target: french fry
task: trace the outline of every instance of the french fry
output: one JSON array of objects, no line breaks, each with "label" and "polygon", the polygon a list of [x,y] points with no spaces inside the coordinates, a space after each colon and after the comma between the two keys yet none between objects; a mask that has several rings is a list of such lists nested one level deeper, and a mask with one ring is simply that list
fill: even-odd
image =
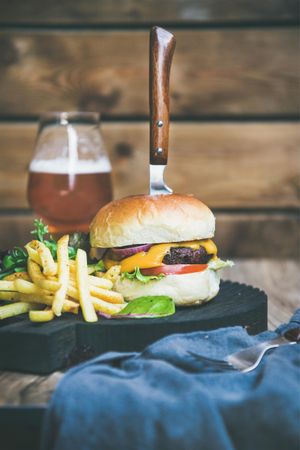
[{"label": "french fry", "polygon": [[98,271],[96,273],[95,271],[93,275],[95,276],[95,277],[104,279],[103,277],[105,273],[106,272],[102,272]]},{"label": "french fry", "polygon": [[19,301],[18,295],[19,293],[11,291],[0,291],[0,300],[5,301]]},{"label": "french fry", "polygon": [[60,287],[62,285],[56,281],[46,279],[46,278],[42,273],[39,265],[35,262],[29,258],[27,264],[28,272],[33,282],[39,287],[43,289],[48,290],[52,292],[56,292]]},{"label": "french fry", "polygon": [[52,306],[53,311],[56,316],[60,316],[62,311],[63,305],[66,298],[67,291],[69,280],[69,274],[70,268],[68,262],[69,261],[68,254],[68,248],[69,236],[65,235],[58,240],[57,245],[57,263],[58,281],[61,285],[59,289],[55,293],[54,300]]},{"label": "french fry", "polygon": [[78,288],[80,304],[85,321],[90,322],[95,322],[98,320],[97,315],[95,311],[89,291],[88,275],[87,264],[87,257],[86,252],[78,248],[76,258],[76,279]]},{"label": "french fry", "polygon": [[53,299],[53,295],[37,294],[25,294],[20,292],[14,291],[16,292],[0,292],[0,300],[9,301],[22,301],[31,303],[35,303],[48,305],[52,305]]},{"label": "french fry", "polygon": [[[112,289],[113,285],[111,281],[106,279],[100,278],[95,276],[89,275],[88,277],[88,281],[90,285],[97,286],[101,288],[108,289]],[[75,273],[70,272],[70,281],[76,284],[76,280]]]},{"label": "french fry", "polygon": [[17,302],[11,304],[5,305],[0,307],[0,320],[18,315],[25,313],[37,307],[36,305],[32,305],[28,303],[22,302]]},{"label": "french fry", "polygon": [[65,312],[76,314],[78,314],[79,306],[77,303],[72,301],[68,299],[67,298],[64,302],[62,311]]},{"label": "french fry", "polygon": [[17,279],[13,282],[6,282],[9,283],[13,283],[14,287],[14,289],[10,289],[21,293],[28,294],[44,295],[48,295],[50,292],[46,290],[42,289],[33,283],[25,280],[19,279]]},{"label": "french fry", "polygon": [[0,280],[0,291],[14,291],[16,290],[15,285],[15,281],[10,281]]},{"label": "french fry", "polygon": [[43,267],[43,272],[46,276],[55,275],[57,272],[57,265],[54,261],[51,252],[45,244],[37,240],[33,240],[25,245],[29,258],[38,264]]},{"label": "french fry", "polygon": [[119,304],[123,304],[124,300],[123,296],[119,293],[114,291],[107,290],[100,288],[99,287],[90,285],[90,294],[95,297],[110,303]]},{"label": "french fry", "polygon": [[49,280],[58,282],[58,280],[57,276],[47,276],[46,278]]},{"label": "french fry", "polygon": [[[126,306],[125,302],[121,304],[116,304],[105,301],[92,295],[89,295],[95,310],[97,311],[101,311],[108,314],[113,314],[118,312]],[[69,285],[68,290],[68,295],[74,299],[74,300],[79,301],[79,293],[77,288],[73,286]]]},{"label": "french fry", "polygon": [[30,281],[30,278],[27,272],[15,272],[15,273],[8,275],[5,277],[4,278],[5,281],[13,281],[17,279],[23,279],[29,281]]},{"label": "french fry", "polygon": [[117,279],[119,275],[121,270],[121,266],[119,265],[114,265],[104,274],[102,278],[110,280],[113,284],[114,284]]},{"label": "french fry", "polygon": [[29,311],[29,319],[33,322],[39,322],[37,323],[43,322],[47,322],[53,320],[55,316],[53,310],[48,308],[47,309],[40,311],[32,311],[34,310]]},{"label": "french fry", "polygon": [[[75,273],[76,269],[76,264],[74,260],[69,260],[70,270],[71,273]],[[88,266],[88,273],[89,275],[93,273],[94,273],[94,268],[92,266]]]},{"label": "french fry", "polygon": [[[18,298],[22,301],[27,301],[31,303],[46,304],[44,305],[52,306],[54,297],[49,295],[45,295],[41,297],[40,296],[21,294],[20,292]],[[63,304],[62,312],[67,312],[75,314],[78,314],[79,305],[76,302],[66,299]]]},{"label": "french fry", "polygon": [[[14,301],[24,302],[52,306],[53,300],[54,299],[53,295],[45,295],[25,294],[17,292],[0,292],[0,300],[9,301],[15,302]],[[70,312],[68,313],[78,314],[79,304],[76,302],[66,299],[63,305],[63,312]]]},{"label": "french fry", "polygon": [[37,264],[42,265],[40,257],[37,251],[37,250],[32,247],[32,242],[34,242],[33,240],[25,245],[25,247],[27,251],[29,258],[37,263]]},{"label": "french fry", "polygon": [[[87,264],[87,253],[81,249],[77,250],[76,260],[69,260],[68,253],[69,235],[64,235],[57,243],[57,264],[53,259],[50,251],[44,243],[36,240],[29,242],[25,247],[28,253],[27,272],[20,272],[9,275],[0,281],[0,300],[13,303],[0,307],[0,319],[29,311],[30,320],[34,322],[44,322],[52,320],[56,316],[60,316],[62,312],[69,312],[77,314],[80,306],[86,322],[94,322],[98,320],[96,310],[108,314],[116,314],[124,308],[125,304],[122,295],[112,290],[113,285],[120,273],[120,266],[116,265],[110,268],[105,274],[101,272],[91,275]],[[44,306],[48,307],[44,310],[40,309]]]},{"label": "french fry", "polygon": [[124,305],[116,304],[109,303],[98,298],[92,297],[93,305],[96,311],[100,311],[101,312],[112,315],[117,313],[121,311],[125,306],[125,303]]},{"label": "french fry", "polygon": [[55,263],[51,253],[48,247],[42,242],[35,240],[36,241],[31,241],[32,246],[37,252],[41,262],[41,264],[43,268],[43,272],[45,276],[51,276],[56,275],[58,269],[56,264]]},{"label": "french fry", "polygon": [[67,290],[67,294],[70,298],[71,297],[79,302],[80,298],[79,296],[79,292],[76,286],[75,287],[75,283],[69,282],[69,284]]},{"label": "french fry", "polygon": [[[94,286],[90,284],[89,287],[89,292],[92,298],[94,298],[92,297],[98,298],[109,303],[118,304],[122,304],[124,303],[124,299],[122,295],[121,294],[114,291],[103,289],[96,286]],[[73,280],[70,280],[67,293],[71,297],[76,298],[74,299],[79,299],[79,293],[77,288]]]},{"label": "french fry", "polygon": [[91,275],[89,275],[88,280],[89,278],[89,282],[92,286],[96,286],[100,288],[107,289],[112,289],[113,285],[112,281],[108,279],[106,279]]}]

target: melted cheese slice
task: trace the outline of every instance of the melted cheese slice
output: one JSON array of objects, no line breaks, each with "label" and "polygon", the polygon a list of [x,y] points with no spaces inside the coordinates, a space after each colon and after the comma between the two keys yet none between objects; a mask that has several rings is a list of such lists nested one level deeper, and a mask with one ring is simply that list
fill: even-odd
[{"label": "melted cheese slice", "polygon": [[169,251],[171,247],[188,247],[197,250],[200,246],[204,247],[207,253],[215,256],[217,253],[217,248],[214,242],[210,239],[204,239],[206,240],[192,241],[180,242],[176,243],[160,244],[154,245],[146,252],[141,252],[124,259],[120,263],[113,260],[107,257],[104,258],[104,263],[107,270],[114,265],[119,263],[121,266],[121,272],[133,272],[137,266],[142,269],[157,267],[161,266],[163,264],[162,262],[165,255]]}]

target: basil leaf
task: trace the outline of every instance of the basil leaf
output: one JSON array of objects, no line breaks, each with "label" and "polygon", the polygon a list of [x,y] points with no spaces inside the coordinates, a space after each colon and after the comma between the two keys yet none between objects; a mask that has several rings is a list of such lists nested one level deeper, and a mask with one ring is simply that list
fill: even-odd
[{"label": "basil leaf", "polygon": [[118,318],[124,317],[143,318],[149,318],[162,317],[174,314],[175,312],[175,305],[171,297],[165,296],[144,296],[135,299],[129,302],[126,307],[117,314],[111,317]]},{"label": "basil leaf", "polygon": [[11,254],[15,260],[24,260],[22,259],[27,258],[27,254],[23,249],[18,247],[14,247],[11,252]]},{"label": "basil leaf", "polygon": [[131,280],[137,279],[139,281],[143,283],[147,283],[153,280],[160,280],[166,276],[163,274],[146,276],[141,273],[139,268],[137,267],[136,267],[134,272],[131,273],[127,272],[123,272],[121,275],[121,279],[126,279],[124,278]]},{"label": "basil leaf", "polygon": [[6,255],[3,259],[3,263],[2,263],[4,268],[7,269],[8,269],[14,265],[14,263],[15,263],[13,258],[12,255]]},{"label": "basil leaf", "polygon": [[19,266],[23,266],[26,265],[27,261],[27,253],[22,249],[18,247],[15,247],[6,254],[3,258],[2,263],[2,267],[5,269],[13,269]]},{"label": "basil leaf", "polygon": [[22,248],[16,247],[7,252],[3,258],[0,264],[0,280],[9,275],[15,272],[26,271],[27,259],[27,254]]},{"label": "basil leaf", "polygon": [[14,272],[26,272],[27,270],[27,268],[25,267],[21,267],[21,266],[16,268],[15,267]]}]

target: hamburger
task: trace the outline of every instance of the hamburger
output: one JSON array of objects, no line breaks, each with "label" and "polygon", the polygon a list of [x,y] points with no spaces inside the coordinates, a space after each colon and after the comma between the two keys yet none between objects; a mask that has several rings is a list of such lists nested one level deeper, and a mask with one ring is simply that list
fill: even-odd
[{"label": "hamburger", "polygon": [[203,203],[193,196],[176,194],[151,196],[147,195],[132,196],[111,202],[99,210],[92,222],[90,228],[90,242],[92,247],[96,248],[105,249],[103,259],[105,270],[119,264],[121,272],[114,286],[115,290],[121,293],[127,301],[143,296],[165,295],[171,297],[177,306],[186,306],[204,303],[216,296],[219,290],[220,280],[218,269],[232,265],[229,261],[224,262],[218,258],[216,245],[212,239],[215,231],[215,218],[211,210]]}]

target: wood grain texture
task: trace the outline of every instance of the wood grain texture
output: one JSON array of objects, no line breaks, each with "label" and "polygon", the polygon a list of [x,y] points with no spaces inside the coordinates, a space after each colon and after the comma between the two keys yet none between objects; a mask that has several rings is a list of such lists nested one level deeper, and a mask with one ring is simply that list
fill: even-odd
[{"label": "wood grain texture", "polygon": [[[287,321],[296,308],[300,306],[299,296],[300,284],[298,275],[299,273],[299,262],[291,261],[286,261],[257,259],[255,260],[238,260],[235,267],[224,273],[224,278],[228,279],[237,280],[248,284],[252,284],[264,290],[268,294],[269,308],[269,328],[274,329],[281,323]],[[11,405],[21,405],[44,404],[48,401],[56,385],[63,375],[59,372],[54,373],[47,377],[41,377],[33,375],[11,372],[0,372],[0,406]]]},{"label": "wood grain texture", "polygon": [[[300,142],[299,125],[294,123],[172,123],[170,133],[170,151],[168,167],[166,171],[166,181],[176,192],[193,193],[212,207],[237,208],[257,207],[262,208],[297,208],[299,204],[300,182],[300,155],[298,150]],[[149,128],[148,123],[126,123],[103,123],[102,132],[112,162],[115,198],[140,193],[148,192]],[[27,208],[26,191],[27,168],[33,151],[36,128],[34,124],[0,124],[0,208]]]},{"label": "wood grain texture", "polygon": [[15,372],[7,371],[0,371],[0,408],[4,406],[14,406],[47,404],[57,384],[63,376],[63,372],[55,372],[48,376],[41,376]]},{"label": "wood grain texture", "polygon": [[22,374],[14,372],[7,372],[0,372],[0,406],[7,404],[13,406],[31,404],[43,404],[47,403],[55,387],[62,377],[64,375],[58,371],[48,376],[41,376],[30,374]]},{"label": "wood grain texture", "polygon": [[237,261],[235,266],[231,269],[224,270],[224,279],[228,279],[247,283],[258,287],[265,291],[268,296],[269,301],[268,312],[268,327],[273,330],[282,323],[288,322],[293,312],[300,307],[300,280],[299,276],[300,264],[298,255],[298,261],[284,260],[247,260]]},{"label": "wood grain texture", "polygon": [[[296,213],[292,214],[239,213],[216,213],[217,220],[215,240],[221,257],[262,257],[285,258],[299,258],[299,221]],[[0,217],[0,248],[10,248],[16,245],[23,245],[31,239],[30,231],[33,223],[33,216],[29,215],[14,215],[2,214]]]},{"label": "wood grain texture", "polygon": [[[65,32],[61,31],[18,31],[9,30],[0,32],[0,116],[36,115],[43,111],[86,110],[98,111],[110,117],[124,115],[148,115],[148,32],[134,31]],[[223,29],[211,30],[176,31],[177,49],[174,58],[171,81],[171,114],[181,117],[240,115],[265,115],[298,114],[299,48],[298,29],[288,28]]]},{"label": "wood grain texture", "polygon": [[192,23],[200,23],[246,21],[275,20],[279,21],[296,20],[298,9],[298,0],[277,0],[262,2],[255,0],[227,0],[226,2],[218,0],[171,0],[145,0],[141,1],[131,0],[100,0],[76,0],[75,2],[71,0],[44,2],[37,0],[32,0],[25,2],[21,0],[13,0],[5,3],[5,7],[1,12],[0,24],[105,24],[116,23],[120,24],[135,23],[181,23],[187,24]]}]

